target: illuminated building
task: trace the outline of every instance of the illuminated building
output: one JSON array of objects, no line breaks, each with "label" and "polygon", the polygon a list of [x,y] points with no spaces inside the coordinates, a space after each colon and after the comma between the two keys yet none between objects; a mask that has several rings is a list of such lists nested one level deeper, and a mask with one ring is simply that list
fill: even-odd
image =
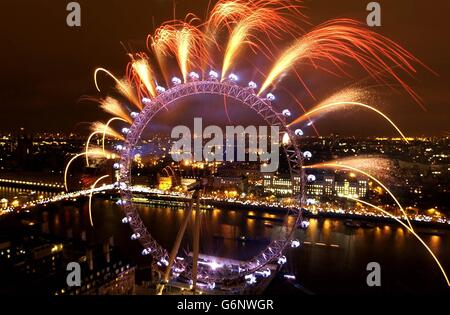
[{"label": "illuminated building", "polygon": [[[276,195],[288,195],[292,194],[292,183],[290,177],[283,176],[281,177],[279,176],[266,174],[263,181],[264,191],[272,193]],[[296,176],[294,179],[294,192],[297,193],[300,191],[300,177]]]},{"label": "illuminated building", "polygon": [[235,189],[238,191],[242,192],[246,192],[248,188],[248,182],[246,178],[245,177],[241,177],[219,176],[215,176],[213,177],[212,188],[215,190]]},{"label": "illuminated building", "polygon": [[0,265],[3,270],[11,272],[17,272],[28,275],[33,278],[43,274],[52,274],[56,272],[62,260],[63,252],[63,243],[48,243],[38,239],[32,239],[25,243],[7,240],[0,242]]},{"label": "illuminated building", "polygon": [[339,183],[335,183],[335,190],[337,195],[348,196],[358,196],[358,190],[357,185],[353,184],[355,183],[351,183],[347,180],[343,180],[345,181]]},{"label": "illuminated building", "polygon": [[8,200],[6,198],[2,198],[0,201],[0,209],[4,210],[5,209],[8,207]]},{"label": "illuminated building", "polygon": [[[39,234],[26,235],[9,235],[0,239],[0,275],[2,282],[0,293],[17,291],[22,294],[39,292],[43,294],[60,295],[64,294],[71,295],[104,295],[133,294],[135,287],[135,266],[122,259],[112,246],[112,237],[101,243],[91,244],[75,239],[63,243],[50,241]],[[66,280],[67,274],[66,267],[69,262],[79,262],[81,270],[81,286],[68,287]]]},{"label": "illuminated building", "polygon": [[334,191],[334,183],[335,179],[334,176],[326,175],[324,177],[324,185],[323,183],[324,193],[325,195],[329,196],[333,195]]},{"label": "illuminated building", "polygon": [[172,187],[172,177],[168,176],[158,176],[158,188],[163,191],[168,190]]},{"label": "illuminated building", "polygon": [[189,186],[190,186],[197,182],[197,178],[193,177],[185,177],[181,178],[181,185],[184,190],[187,190]]},{"label": "illuminated building", "polygon": [[[316,180],[306,183],[306,194],[310,196],[330,196],[343,195],[363,197],[367,194],[367,190],[368,184],[366,180],[361,179],[353,181],[344,180],[342,181],[336,181],[334,175],[325,175],[322,180]],[[272,174],[265,174],[263,180],[264,192],[273,194],[279,196],[286,196],[292,194],[292,183],[290,177],[286,176],[279,176]],[[297,193],[300,191],[300,177],[296,176],[294,179],[294,192]]]}]

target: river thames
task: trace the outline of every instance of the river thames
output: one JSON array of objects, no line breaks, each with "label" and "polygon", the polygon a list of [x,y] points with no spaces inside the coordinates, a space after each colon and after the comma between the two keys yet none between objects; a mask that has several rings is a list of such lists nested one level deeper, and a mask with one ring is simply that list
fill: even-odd
[{"label": "river thames", "polygon": [[[297,280],[293,282],[284,281],[281,277],[276,278],[267,290],[268,293],[283,294],[358,294],[389,293],[393,294],[420,293],[449,293],[442,275],[434,261],[423,246],[406,229],[394,224],[378,223],[364,227],[350,227],[344,224],[345,220],[332,218],[311,218],[309,229],[296,231],[295,237],[304,242],[300,248],[290,249],[287,256],[289,261],[283,268],[284,273],[296,275]],[[256,210],[228,209],[211,208],[203,211],[201,230],[201,251],[206,254],[242,260],[252,257],[279,233],[283,214]],[[127,225],[120,223],[123,216],[122,210],[106,197],[94,199],[93,206],[94,229],[90,226],[87,201],[82,201],[42,207],[26,215],[40,224],[44,218],[48,219],[50,233],[57,236],[79,238],[84,235],[89,242],[97,243],[113,235],[115,245],[123,254],[137,262],[139,267],[149,266],[149,258],[139,255],[142,249],[137,241],[130,240],[131,230]],[[142,204],[138,206],[142,218],[153,236],[166,248],[170,248],[175,240],[176,234],[185,214],[184,208],[156,206]],[[450,230],[419,227],[417,232],[440,259],[445,269],[450,271]],[[369,262],[378,262],[381,266],[381,287],[368,287],[366,283],[367,274],[366,267]],[[192,226],[190,226],[181,248],[186,252],[190,252],[192,239]],[[9,198],[19,191],[8,188],[0,188],[0,199],[4,197]]]}]

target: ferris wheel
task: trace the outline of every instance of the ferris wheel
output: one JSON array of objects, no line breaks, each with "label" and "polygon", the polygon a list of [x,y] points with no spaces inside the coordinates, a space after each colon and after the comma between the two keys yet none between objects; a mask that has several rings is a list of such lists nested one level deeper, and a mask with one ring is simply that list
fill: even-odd
[{"label": "ferris wheel", "polygon": [[[207,80],[199,80],[197,75],[191,74],[188,82],[182,83],[174,78],[172,87],[168,89],[160,87],[158,97],[148,101],[141,112],[136,114],[133,122],[126,131],[126,136],[120,152],[120,174],[118,184],[121,196],[120,204],[125,214],[123,222],[129,224],[133,230],[132,239],[138,240],[143,247],[142,254],[152,256],[153,269],[161,275],[161,287],[172,279],[181,275],[192,280],[192,285],[195,291],[197,280],[207,284],[210,289],[218,283],[233,281],[252,284],[255,280],[255,272],[271,273],[267,266],[271,263],[283,264],[286,260],[284,253],[289,246],[296,247],[298,241],[292,239],[296,228],[302,224],[302,207],[305,203],[305,185],[306,179],[303,166],[303,155],[299,148],[296,135],[287,125],[286,120],[287,112],[278,113],[272,105],[274,98],[272,94],[262,97],[258,96],[255,91],[255,84],[251,82],[247,87],[241,87],[233,80],[219,81],[212,71]],[[206,94],[224,96],[236,100],[251,109],[269,125],[279,127],[280,133],[280,139],[284,138],[282,147],[287,159],[292,186],[300,178],[300,187],[293,195],[299,206],[295,208],[287,208],[285,215],[291,219],[283,220],[282,233],[267,246],[251,259],[242,262],[232,268],[228,266],[218,265],[214,261],[199,264],[199,239],[201,214],[200,207],[202,182],[190,189],[192,194],[190,202],[186,202],[186,212],[185,217],[178,231],[172,231],[178,235],[172,248],[163,248],[152,235],[152,231],[145,226],[132,200],[134,194],[130,188],[133,182],[131,169],[135,148],[144,129],[151,124],[155,115],[162,110],[184,98],[195,95],[208,95]],[[194,212],[194,230],[192,259],[179,259],[180,244],[183,237],[192,212]]]}]

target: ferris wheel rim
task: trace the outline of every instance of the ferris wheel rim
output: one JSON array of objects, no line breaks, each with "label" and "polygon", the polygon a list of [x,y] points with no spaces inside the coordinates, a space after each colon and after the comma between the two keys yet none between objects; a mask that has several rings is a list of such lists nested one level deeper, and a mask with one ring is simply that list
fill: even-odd
[{"label": "ferris wheel rim", "polygon": [[[287,157],[292,185],[294,184],[294,176],[300,176],[300,193],[296,195],[292,188],[293,196],[300,201],[300,207],[297,211],[294,222],[283,239],[271,241],[269,245],[252,258],[241,263],[242,271],[237,275],[229,276],[227,280],[245,276],[263,268],[282,255],[286,247],[289,243],[302,217],[302,209],[305,203],[305,173],[303,167],[303,155],[296,142],[294,134],[288,126],[282,113],[275,111],[270,101],[257,95],[252,88],[239,86],[233,82],[220,82],[216,80],[196,80],[189,82],[178,84],[157,95],[153,100],[146,100],[146,105],[137,115],[129,128],[125,138],[124,147],[120,155],[120,162],[119,185],[122,204],[122,208],[135,235],[139,235],[138,239],[144,249],[148,249],[153,259],[153,267],[161,270],[165,268],[161,261],[167,261],[168,253],[149,232],[132,201],[132,193],[128,188],[131,184],[131,168],[132,156],[131,152],[145,129],[151,122],[156,114],[168,106],[185,97],[208,94],[225,96],[235,99],[253,110],[269,124],[277,124],[289,137],[290,143],[283,148]],[[212,281],[219,281],[211,275],[207,278]],[[180,267],[181,262],[177,263],[172,268]],[[287,227],[288,223],[283,223],[283,227]],[[288,209],[287,215],[292,211]],[[296,167],[294,171],[293,163]]]}]

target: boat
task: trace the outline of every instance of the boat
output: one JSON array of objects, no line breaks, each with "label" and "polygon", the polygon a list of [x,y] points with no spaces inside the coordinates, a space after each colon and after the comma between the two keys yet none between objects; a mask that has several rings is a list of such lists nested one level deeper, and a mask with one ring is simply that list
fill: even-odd
[{"label": "boat", "polygon": [[350,219],[344,221],[344,225],[350,228],[360,228],[361,226],[362,225],[358,222]]},{"label": "boat", "polygon": [[243,242],[250,240],[245,236],[243,235],[239,237],[239,239],[242,243]]},{"label": "boat", "polygon": [[362,221],[360,225],[362,229],[363,228],[370,229],[375,227],[375,225],[373,223],[365,221]]},{"label": "boat", "polygon": [[253,215],[247,215],[247,218],[252,219],[268,221],[275,222],[283,222],[284,219],[276,217],[269,217]]}]

